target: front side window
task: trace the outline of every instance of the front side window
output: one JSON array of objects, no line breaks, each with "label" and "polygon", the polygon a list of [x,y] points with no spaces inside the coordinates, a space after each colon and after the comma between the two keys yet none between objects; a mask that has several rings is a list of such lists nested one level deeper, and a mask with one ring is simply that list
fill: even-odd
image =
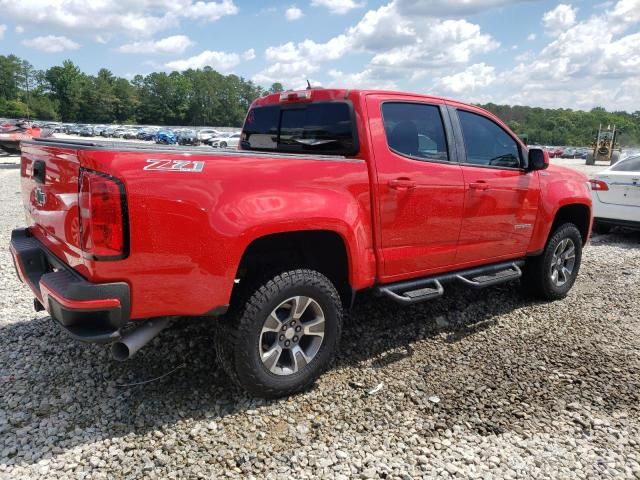
[{"label": "front side window", "polygon": [[445,161],[449,159],[447,150],[446,137],[439,107],[430,105],[415,103],[387,102],[382,105],[382,112],[387,141],[389,148],[397,153],[420,160],[432,160]]},{"label": "front side window", "polygon": [[308,104],[292,105],[271,105],[252,108],[248,113],[241,137],[241,148],[247,150],[257,150],[347,155],[355,155],[358,150],[356,132],[350,104],[346,102],[318,102]]},{"label": "front side window", "polygon": [[520,150],[516,141],[499,126],[484,116],[462,110],[457,111],[461,126],[466,150],[466,163],[470,164],[510,168],[520,168]]}]

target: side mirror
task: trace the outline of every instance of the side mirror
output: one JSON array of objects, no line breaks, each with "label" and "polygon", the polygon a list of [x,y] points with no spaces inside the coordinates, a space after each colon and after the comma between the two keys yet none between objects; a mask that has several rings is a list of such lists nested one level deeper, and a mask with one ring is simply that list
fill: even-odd
[{"label": "side mirror", "polygon": [[530,148],[528,154],[528,170],[531,171],[542,170],[546,169],[549,165],[549,157],[548,152],[542,149],[538,148]]}]

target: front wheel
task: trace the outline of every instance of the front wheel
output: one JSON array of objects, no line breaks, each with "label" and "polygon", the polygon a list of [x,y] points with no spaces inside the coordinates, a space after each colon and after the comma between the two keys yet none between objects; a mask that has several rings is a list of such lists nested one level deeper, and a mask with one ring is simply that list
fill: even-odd
[{"label": "front wheel", "polygon": [[557,300],[565,297],[574,284],[581,264],[582,246],[582,240],[580,232],[573,223],[565,223],[555,230],[550,237],[543,253],[539,256],[530,258],[524,268],[522,282],[525,293],[547,300]]},{"label": "front wheel", "polygon": [[328,366],[339,343],[342,321],[342,304],[335,287],[327,277],[313,270],[301,269],[279,274],[251,292],[239,311],[220,321],[219,329],[216,333],[216,348],[218,359],[225,371],[236,384],[253,395],[268,398],[284,396],[307,389]]},{"label": "front wheel", "polygon": [[219,144],[220,148],[225,148],[227,147],[227,143],[226,142],[222,142]]}]

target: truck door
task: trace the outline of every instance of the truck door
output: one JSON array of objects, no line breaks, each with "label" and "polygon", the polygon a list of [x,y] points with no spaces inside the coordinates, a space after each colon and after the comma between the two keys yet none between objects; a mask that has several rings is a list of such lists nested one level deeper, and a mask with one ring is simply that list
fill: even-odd
[{"label": "truck door", "polygon": [[456,264],[481,263],[488,261],[525,255],[533,231],[539,200],[539,180],[535,172],[527,172],[524,168],[525,150],[517,140],[496,122],[479,112],[459,108],[451,110],[453,127],[464,142],[458,144],[460,150],[465,150],[460,158],[465,186],[464,214],[456,259]]},{"label": "truck door", "polygon": [[454,146],[449,120],[445,106],[424,101],[393,99],[388,96],[372,95],[366,97],[377,177],[376,191],[378,203],[378,239],[383,265],[382,279],[388,281],[445,270],[454,263],[463,209],[464,188],[461,168],[453,154]]}]

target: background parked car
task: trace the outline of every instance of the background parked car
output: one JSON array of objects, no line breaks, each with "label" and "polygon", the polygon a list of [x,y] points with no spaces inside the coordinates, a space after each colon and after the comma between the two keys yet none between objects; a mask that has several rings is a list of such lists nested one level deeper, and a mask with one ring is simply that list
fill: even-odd
[{"label": "background parked car", "polygon": [[122,134],[123,138],[128,139],[136,139],[138,134],[139,130],[135,128],[129,128]]},{"label": "background parked car", "polygon": [[155,137],[155,144],[176,144],[177,141],[175,133],[171,130],[160,130]]},{"label": "background parked car", "polygon": [[124,134],[128,129],[125,127],[117,127],[119,128],[115,129],[112,135],[112,137],[117,138],[123,138]]},{"label": "background parked car", "polygon": [[219,137],[223,133],[217,130],[205,128],[206,129],[200,129],[197,133],[198,135],[198,139],[203,143],[208,143],[208,140],[215,137]]},{"label": "background parked car", "polygon": [[612,226],[623,226],[640,229],[640,155],[635,155],[622,160],[595,175],[590,181],[592,193],[594,218],[594,230],[598,233],[607,233]]},{"label": "background parked car", "polygon": [[549,147],[547,150],[548,153],[550,158],[555,158],[560,157],[563,153],[563,149],[558,147]]},{"label": "background parked car", "polygon": [[79,130],[79,135],[85,137],[93,136],[94,135],[94,131],[93,127],[89,125],[84,125],[86,126],[82,126]]},{"label": "background parked car", "polygon": [[200,141],[196,131],[192,129],[183,129],[178,133],[177,138],[177,143],[180,145],[199,145]]},{"label": "background parked car", "polygon": [[210,145],[215,148],[236,148],[239,144],[241,133],[233,133],[226,136],[220,137],[211,142]]}]

